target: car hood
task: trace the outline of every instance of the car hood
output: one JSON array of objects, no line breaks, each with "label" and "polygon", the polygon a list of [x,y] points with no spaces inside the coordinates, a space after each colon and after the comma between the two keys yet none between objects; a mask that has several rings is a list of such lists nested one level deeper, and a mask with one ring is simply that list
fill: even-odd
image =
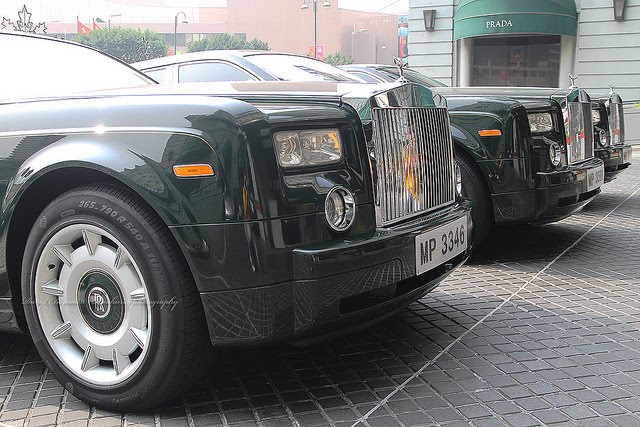
[{"label": "car hood", "polygon": [[94,96],[200,95],[222,97],[229,97],[247,102],[259,109],[261,105],[276,103],[306,103],[329,102],[351,105],[358,113],[363,121],[370,120],[372,106],[398,107],[403,106],[446,107],[445,99],[424,86],[411,83],[381,83],[377,85],[354,83],[314,82],[296,82],[276,81],[274,82],[241,82],[187,83],[171,85],[156,85],[95,92],[90,94]]},{"label": "car hood", "polygon": [[478,97],[512,99],[517,101],[528,108],[542,108],[550,102],[556,102],[562,106],[566,105],[567,102],[590,102],[591,98],[584,89],[576,88],[531,88],[509,87],[449,87],[445,88],[431,88],[436,92],[443,96],[447,97],[450,101],[455,98],[474,97]]},{"label": "car hood", "polygon": [[570,89],[558,88],[540,88],[518,87],[450,87],[442,88],[438,87],[433,89],[444,96],[466,95],[483,96],[499,96],[513,98],[544,98],[549,99],[555,96],[567,96],[571,91]]}]

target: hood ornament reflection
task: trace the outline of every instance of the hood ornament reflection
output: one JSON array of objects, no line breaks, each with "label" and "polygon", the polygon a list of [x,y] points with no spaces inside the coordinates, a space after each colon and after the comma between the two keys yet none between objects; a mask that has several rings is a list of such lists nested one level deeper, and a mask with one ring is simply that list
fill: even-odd
[{"label": "hood ornament reflection", "polygon": [[394,64],[398,69],[400,78],[396,81],[399,83],[408,83],[409,81],[405,78],[404,74],[404,70],[408,67],[408,63],[402,62],[404,61],[400,58],[394,56],[393,60]]},{"label": "hood ornament reflection", "polygon": [[569,89],[575,89],[576,87],[575,83],[577,79],[577,77],[571,73],[570,72],[568,76],[571,82]]}]

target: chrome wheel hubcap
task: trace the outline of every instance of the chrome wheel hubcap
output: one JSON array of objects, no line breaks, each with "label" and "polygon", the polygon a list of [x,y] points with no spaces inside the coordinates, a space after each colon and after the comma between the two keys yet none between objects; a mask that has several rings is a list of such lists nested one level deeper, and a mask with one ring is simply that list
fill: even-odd
[{"label": "chrome wheel hubcap", "polygon": [[151,311],[147,287],[138,267],[125,246],[112,235],[101,228],[88,224],[72,224],[58,231],[46,244],[38,260],[35,275],[35,301],[40,324],[48,343],[60,361],[77,376],[91,384],[108,386],[121,383],[133,375],[141,365],[146,355],[152,328],[150,315]]}]

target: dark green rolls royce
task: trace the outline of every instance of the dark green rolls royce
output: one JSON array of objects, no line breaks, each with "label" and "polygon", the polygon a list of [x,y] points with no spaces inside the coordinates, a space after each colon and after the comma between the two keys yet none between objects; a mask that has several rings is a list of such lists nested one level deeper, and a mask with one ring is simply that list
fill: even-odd
[{"label": "dark green rolls royce", "polygon": [[[463,193],[474,201],[474,219],[476,226],[476,244],[481,243],[488,235],[492,225],[527,223],[538,224],[560,220],[579,210],[599,193],[605,177],[604,162],[594,154],[603,147],[594,145],[593,101],[585,91],[580,89],[473,87],[450,88],[413,70],[402,69],[405,80],[425,85],[446,98],[449,104],[456,157],[463,175]],[[401,76],[398,68],[384,65],[349,65],[341,68],[369,82],[396,81]]]},{"label": "dark green rolls royce", "polygon": [[211,358],[210,346],[254,345],[274,341],[304,341],[361,327],[382,319],[430,291],[467,258],[472,242],[471,203],[462,197],[443,98],[416,84],[359,85],[273,82],[160,86],[134,69],[92,49],[64,41],[16,33],[0,32],[4,58],[0,83],[0,186],[2,205],[0,221],[0,332],[21,331],[30,334],[45,364],[67,390],[88,403],[120,411],[141,410],[180,394]]},{"label": "dark green rolls royce", "polygon": [[603,160],[605,167],[605,177],[608,181],[613,178],[621,171],[629,167],[631,163],[632,149],[631,145],[625,143],[625,130],[623,104],[623,100],[618,94],[614,93],[612,88],[611,93],[604,95],[594,95],[592,98],[592,109],[594,128],[595,152],[595,156]]}]

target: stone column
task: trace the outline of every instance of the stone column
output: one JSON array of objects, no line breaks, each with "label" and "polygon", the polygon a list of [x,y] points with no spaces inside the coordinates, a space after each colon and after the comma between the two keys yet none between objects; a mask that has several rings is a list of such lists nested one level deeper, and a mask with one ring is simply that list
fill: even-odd
[{"label": "stone column", "polygon": [[457,75],[459,76],[458,85],[461,86],[470,86],[472,82],[473,72],[473,47],[474,43],[472,38],[464,38],[459,40],[459,57]]},{"label": "stone column", "polygon": [[[569,87],[571,84],[567,74],[574,73],[576,43],[576,37],[563,35],[561,37],[559,73],[559,87]],[[583,86],[579,80],[575,83],[579,86]]]}]

